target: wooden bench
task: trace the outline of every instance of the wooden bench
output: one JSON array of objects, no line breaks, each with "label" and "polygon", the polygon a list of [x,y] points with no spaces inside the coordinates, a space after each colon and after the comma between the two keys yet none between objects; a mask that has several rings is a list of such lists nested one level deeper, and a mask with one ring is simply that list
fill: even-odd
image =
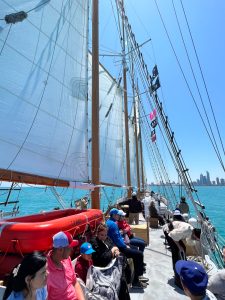
[{"label": "wooden bench", "polygon": [[158,218],[154,218],[150,217],[150,222],[149,220],[150,224],[150,228],[158,228]]},{"label": "wooden bench", "polygon": [[149,228],[148,223],[143,223],[145,224],[134,225],[130,225],[133,233],[135,233],[135,237],[136,236],[143,239],[149,246]]}]

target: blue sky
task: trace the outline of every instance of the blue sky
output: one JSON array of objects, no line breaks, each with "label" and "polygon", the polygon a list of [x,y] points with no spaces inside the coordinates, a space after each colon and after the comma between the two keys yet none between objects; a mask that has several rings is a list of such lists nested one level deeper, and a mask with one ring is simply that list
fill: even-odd
[{"label": "blue sky", "polygon": [[[192,179],[198,178],[200,173],[204,173],[208,170],[213,180],[217,176],[225,178],[225,174],[218,160],[201,121],[187,87],[167,37],[154,0],[126,0],[125,5],[126,11],[136,39],[139,44],[150,38],[153,40],[141,48],[150,71],[157,62],[162,89],[161,87],[158,94],[163,103],[166,113],[169,117],[171,127],[174,131],[177,142],[181,150]],[[200,62],[207,87],[223,142],[225,137],[225,124],[224,119],[225,111],[224,96],[225,78],[224,74],[225,66],[225,36],[224,32],[225,24],[225,0],[214,1],[192,0],[184,0],[183,4]],[[157,0],[158,6],[172,43],[181,64],[197,103],[200,105],[200,99],[190,69],[180,35],[171,0]],[[104,51],[105,44],[112,50],[119,51],[116,33],[113,28],[114,17],[110,11],[111,6],[110,1],[100,0],[100,52]],[[209,119],[212,120],[212,115],[209,107],[208,100],[188,33],[180,1],[175,0],[174,3],[187,47],[206,109],[209,115]],[[167,168],[171,179],[177,179],[177,175],[168,162]],[[147,167],[148,178],[152,179],[151,170]],[[212,124],[215,137],[218,137],[214,126]],[[222,158],[225,160],[220,146]],[[105,57],[102,62],[106,62]]]}]

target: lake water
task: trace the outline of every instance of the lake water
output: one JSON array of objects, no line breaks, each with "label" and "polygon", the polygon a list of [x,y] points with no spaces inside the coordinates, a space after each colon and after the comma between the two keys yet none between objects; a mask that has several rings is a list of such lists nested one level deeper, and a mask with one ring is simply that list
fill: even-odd
[{"label": "lake water", "polygon": [[[25,215],[39,212],[45,210],[50,210],[54,208],[60,206],[49,188],[35,187],[24,187],[19,191],[15,191],[10,195],[10,200],[15,200],[19,199],[19,207],[20,215]],[[225,220],[224,216],[225,212],[225,187],[210,186],[206,187],[197,187],[198,193],[199,198],[206,208],[205,210],[206,214],[210,219],[221,235],[225,238]],[[101,209],[106,210],[109,203],[113,203],[116,199],[123,196],[125,191],[121,189],[105,188],[101,190]],[[62,196],[67,206],[67,207],[74,206],[74,202],[75,200],[87,195],[88,197],[87,191],[84,190],[57,188],[58,193]],[[5,201],[6,197],[6,191],[0,191],[0,202]],[[9,211],[13,205],[10,205],[7,207],[0,206],[4,211]],[[175,194],[179,195],[179,187],[175,186],[174,188]],[[153,190],[157,191],[157,187],[153,187]]]}]

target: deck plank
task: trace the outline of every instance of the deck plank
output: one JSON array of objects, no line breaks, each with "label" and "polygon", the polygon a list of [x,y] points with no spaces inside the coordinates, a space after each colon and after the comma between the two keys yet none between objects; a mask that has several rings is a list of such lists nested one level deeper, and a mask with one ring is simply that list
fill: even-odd
[{"label": "deck plank", "polygon": [[157,229],[150,229],[150,245],[145,248],[144,259],[147,265],[146,272],[144,276],[149,278],[149,284],[147,288],[143,290],[130,290],[131,300],[145,300],[149,299],[154,300],[158,299],[163,300],[170,300],[190,299],[185,295],[184,295],[183,291],[174,285],[171,252],[167,250],[163,243],[164,239],[163,233],[161,228]]}]

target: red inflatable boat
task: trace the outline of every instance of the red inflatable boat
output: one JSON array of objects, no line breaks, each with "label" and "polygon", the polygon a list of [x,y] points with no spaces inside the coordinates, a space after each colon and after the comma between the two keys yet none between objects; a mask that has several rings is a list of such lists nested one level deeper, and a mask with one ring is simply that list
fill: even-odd
[{"label": "red inflatable boat", "polygon": [[95,209],[82,210],[70,209],[66,209],[64,210],[59,210],[21,217],[18,217],[0,221],[0,251],[5,254],[21,254],[30,253],[36,250],[39,251],[46,251],[52,247],[52,236],[59,231],[67,231],[71,233],[73,237],[75,237],[84,233],[89,226],[93,232],[99,223],[103,221],[103,214],[101,210]]}]

